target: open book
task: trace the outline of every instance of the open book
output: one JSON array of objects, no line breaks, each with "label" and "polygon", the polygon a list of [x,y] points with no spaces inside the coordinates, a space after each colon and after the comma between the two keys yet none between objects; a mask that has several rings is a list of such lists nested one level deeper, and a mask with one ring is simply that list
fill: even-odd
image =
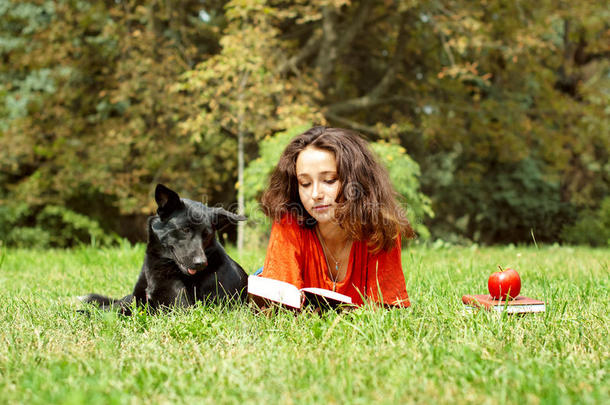
[{"label": "open book", "polygon": [[468,311],[472,311],[478,308],[483,308],[490,311],[513,313],[524,313],[545,312],[545,302],[523,296],[519,296],[513,299],[505,300],[495,300],[488,294],[484,294],[482,295],[465,295],[462,297],[462,301],[465,305],[465,309]]},{"label": "open book", "polygon": [[325,289],[312,287],[299,289],[293,285],[285,282],[258,276],[249,276],[247,289],[250,300],[260,307],[265,307],[272,303],[276,303],[290,308],[299,310],[306,305],[311,305],[318,308],[327,309],[333,309],[343,305],[352,306],[352,301],[351,297]]}]

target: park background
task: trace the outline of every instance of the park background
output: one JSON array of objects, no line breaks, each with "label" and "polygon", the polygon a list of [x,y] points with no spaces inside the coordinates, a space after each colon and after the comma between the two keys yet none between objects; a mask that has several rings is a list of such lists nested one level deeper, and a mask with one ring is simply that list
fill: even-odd
[{"label": "park background", "polygon": [[238,201],[252,219],[237,241],[234,228],[227,231],[229,240],[245,247],[264,244],[267,227],[255,203],[287,138],[314,124],[348,127],[363,133],[389,169],[422,242],[439,240],[457,244],[556,243],[607,246],[610,239],[610,36],[608,7],[599,1],[500,1],[335,0],[313,1],[170,1],[0,1],[0,237],[5,245],[24,247],[66,247],[83,243],[116,244],[119,239],[145,240],[145,219],[155,211],[152,193],[157,182],[165,183],[185,197],[238,211]]},{"label": "park background", "polygon": [[[610,144],[610,11],[602,1],[331,0],[317,1],[117,0],[0,0],[0,404],[133,404],[202,403],[217,404],[368,403],[595,404],[610,404],[610,315],[608,308],[610,285]],[[287,139],[315,123],[346,127],[362,132],[388,170],[419,236],[402,249],[402,263],[412,308],[386,311],[368,305],[347,313],[275,312],[263,317],[248,306],[201,305],[156,316],[140,310],[129,318],[84,306],[76,297],[93,291],[118,298],[131,290],[144,258],[145,218],[155,212],[153,189],[161,181],[189,198],[237,211],[241,203],[249,219],[245,228],[224,230],[227,250],[250,274],[263,264],[269,226],[256,202]],[[500,265],[517,269],[522,279],[522,294],[546,301],[546,312],[520,317],[483,312],[464,313],[461,295],[486,292],[487,277]]]}]

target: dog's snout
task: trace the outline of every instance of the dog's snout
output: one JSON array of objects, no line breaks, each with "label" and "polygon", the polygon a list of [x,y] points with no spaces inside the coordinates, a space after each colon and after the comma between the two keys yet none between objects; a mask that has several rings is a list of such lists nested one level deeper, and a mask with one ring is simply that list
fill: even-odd
[{"label": "dog's snout", "polygon": [[200,270],[207,266],[207,259],[203,256],[196,256],[195,258],[194,256],[192,263],[193,267],[199,270]]}]

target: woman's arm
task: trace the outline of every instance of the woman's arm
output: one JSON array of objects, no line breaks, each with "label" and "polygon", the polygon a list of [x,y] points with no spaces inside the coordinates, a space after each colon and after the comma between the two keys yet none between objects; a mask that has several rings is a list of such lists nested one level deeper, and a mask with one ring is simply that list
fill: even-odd
[{"label": "woman's arm", "polygon": [[299,288],[303,288],[302,270],[302,240],[300,228],[295,219],[290,217],[285,217],[279,222],[274,222],[273,224],[268,246],[263,271],[261,276],[287,282]]}]

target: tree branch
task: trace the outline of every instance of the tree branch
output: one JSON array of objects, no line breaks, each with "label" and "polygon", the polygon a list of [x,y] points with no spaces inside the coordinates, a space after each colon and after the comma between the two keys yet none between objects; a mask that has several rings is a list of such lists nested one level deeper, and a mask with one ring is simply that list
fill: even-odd
[{"label": "tree branch", "polygon": [[329,87],[336,62],[343,50],[349,46],[356,36],[362,29],[370,14],[372,3],[370,0],[362,0],[356,13],[353,19],[348,19],[345,27],[340,27],[341,37],[338,36],[338,24],[336,11],[330,7],[325,7],[322,11],[323,16],[322,27],[323,32],[322,41],[316,64],[321,74],[319,84],[320,89],[324,91]]},{"label": "tree branch", "polygon": [[401,61],[404,57],[404,52],[407,33],[406,26],[407,13],[401,13],[399,31],[397,36],[394,55],[384,75],[377,85],[367,94],[361,97],[356,98],[333,104],[327,107],[332,114],[343,114],[362,109],[367,108],[383,103],[384,101],[381,97],[387,92],[395,80]]},{"label": "tree branch", "polygon": [[343,126],[356,130],[364,135],[371,135],[375,137],[380,137],[378,130],[374,127],[368,126],[338,115],[333,113],[327,110],[324,114],[327,119],[338,123]]},{"label": "tree branch", "polygon": [[304,60],[310,57],[316,53],[319,49],[320,40],[322,36],[320,30],[314,30],[314,31],[306,43],[301,49],[299,53],[286,61],[279,67],[279,71],[280,75],[285,75],[290,69],[296,74],[298,74],[298,65]]},{"label": "tree branch", "polygon": [[340,51],[348,47],[357,35],[362,29],[367,20],[370,16],[370,11],[372,7],[372,1],[368,0],[362,0],[354,18],[348,21],[348,30],[342,30],[342,34],[339,40],[339,49]]}]

